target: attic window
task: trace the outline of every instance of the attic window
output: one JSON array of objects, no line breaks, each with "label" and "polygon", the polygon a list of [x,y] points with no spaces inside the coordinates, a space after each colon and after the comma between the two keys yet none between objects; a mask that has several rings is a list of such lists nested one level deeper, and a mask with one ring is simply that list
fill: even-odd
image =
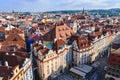
[{"label": "attic window", "polygon": [[120,60],[117,62],[120,63]]},{"label": "attic window", "polygon": [[62,38],[63,37],[60,33],[60,37]]},{"label": "attic window", "polygon": [[70,36],[67,34],[66,32],[66,36]]},{"label": "attic window", "polygon": [[86,45],[87,46],[88,46],[87,42]]},{"label": "attic window", "polygon": [[17,40],[16,36],[13,40],[13,41],[17,41]]},{"label": "attic window", "polygon": [[6,73],[2,72],[2,75],[5,76],[5,74]]},{"label": "attic window", "polygon": [[81,43],[80,46],[81,47],[84,45]]},{"label": "attic window", "polygon": [[58,30],[61,31],[61,29]]},{"label": "attic window", "polygon": [[17,70],[16,68],[16,72],[17,74]]},{"label": "attic window", "polygon": [[14,33],[14,31],[11,32]]},{"label": "attic window", "polygon": [[116,59],[112,59],[112,61],[116,61]]},{"label": "attic window", "polygon": [[9,34],[9,32],[6,33]]},{"label": "attic window", "polygon": [[69,30],[67,27],[66,30]]},{"label": "attic window", "polygon": [[85,47],[85,45],[84,43],[82,47]]}]

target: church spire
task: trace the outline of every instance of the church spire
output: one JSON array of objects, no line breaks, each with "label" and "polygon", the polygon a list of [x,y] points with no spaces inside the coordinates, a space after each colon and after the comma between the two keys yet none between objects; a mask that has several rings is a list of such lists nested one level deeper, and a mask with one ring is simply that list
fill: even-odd
[{"label": "church spire", "polygon": [[85,14],[85,11],[83,7],[82,15],[83,14]]},{"label": "church spire", "polygon": [[12,9],[12,13],[15,13],[14,9],[13,11]]}]

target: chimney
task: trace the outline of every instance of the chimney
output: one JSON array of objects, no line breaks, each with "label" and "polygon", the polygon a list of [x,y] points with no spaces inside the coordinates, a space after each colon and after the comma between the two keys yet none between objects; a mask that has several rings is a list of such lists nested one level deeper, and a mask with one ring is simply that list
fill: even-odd
[{"label": "chimney", "polygon": [[61,38],[62,37],[57,38],[60,40]]},{"label": "chimney", "polygon": [[42,37],[41,41],[42,45],[44,43],[44,39]]},{"label": "chimney", "polygon": [[46,24],[44,27],[44,32],[46,29]]},{"label": "chimney", "polygon": [[40,40],[39,39],[38,45],[41,45],[42,44]]},{"label": "chimney", "polygon": [[17,49],[18,48],[18,44],[16,44]]},{"label": "chimney", "polygon": [[15,56],[14,52],[13,54],[12,52],[12,56]]},{"label": "chimney", "polygon": [[9,55],[7,52],[6,55]]},{"label": "chimney", "polygon": [[16,48],[14,47],[13,51],[16,52]]},{"label": "chimney", "polygon": [[8,63],[8,61],[5,61],[5,65],[4,63],[5,66],[9,66]]},{"label": "chimney", "polygon": [[42,47],[46,48],[48,47],[44,46]]},{"label": "chimney", "polygon": [[35,42],[38,43],[38,41]]},{"label": "chimney", "polygon": [[1,50],[2,46],[0,43],[0,48]]},{"label": "chimney", "polygon": [[95,35],[95,32],[93,32],[93,35]]},{"label": "chimney", "polygon": [[54,41],[55,42],[58,40],[55,38]]},{"label": "chimney", "polygon": [[64,22],[63,25],[66,25]]}]

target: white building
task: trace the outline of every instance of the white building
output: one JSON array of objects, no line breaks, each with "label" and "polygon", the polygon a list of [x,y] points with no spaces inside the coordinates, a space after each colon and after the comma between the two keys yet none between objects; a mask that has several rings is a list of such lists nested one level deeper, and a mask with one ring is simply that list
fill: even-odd
[{"label": "white building", "polygon": [[48,49],[46,45],[46,47],[43,45],[38,43],[34,43],[33,46],[34,52],[33,52],[35,57],[36,63],[37,61],[39,75],[45,80],[47,80],[49,78],[53,78],[63,72],[71,66],[72,62],[72,49],[70,45],[66,45],[64,41],[61,39],[57,40],[56,40],[54,44],[53,42],[53,49]]}]

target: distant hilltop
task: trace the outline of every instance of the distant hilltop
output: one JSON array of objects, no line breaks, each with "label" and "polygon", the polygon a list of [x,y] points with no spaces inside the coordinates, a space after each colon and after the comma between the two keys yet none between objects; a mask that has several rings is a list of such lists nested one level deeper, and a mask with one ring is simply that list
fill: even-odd
[{"label": "distant hilltop", "polygon": [[[90,13],[94,13],[107,14],[116,14],[120,13],[120,8],[115,8],[111,9],[99,9],[85,10],[85,11]],[[48,11],[43,13],[47,13],[56,14],[59,13],[64,14],[68,14],[81,13],[83,11],[81,10],[60,10],[58,11]]]}]

